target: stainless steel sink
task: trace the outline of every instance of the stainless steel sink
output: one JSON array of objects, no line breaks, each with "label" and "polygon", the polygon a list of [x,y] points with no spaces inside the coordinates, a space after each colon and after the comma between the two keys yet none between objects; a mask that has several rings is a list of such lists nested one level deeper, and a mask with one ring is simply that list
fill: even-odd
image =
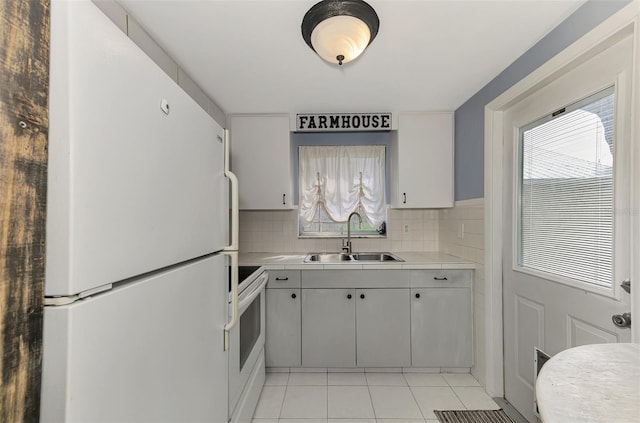
[{"label": "stainless steel sink", "polygon": [[354,259],[353,260],[361,262],[365,261],[378,262],[388,262],[386,261],[394,262],[398,262],[405,261],[390,253],[371,253],[365,252],[367,253],[354,253],[350,256]]},{"label": "stainless steel sink", "polygon": [[305,263],[361,263],[366,262],[370,263],[393,262],[400,262],[405,261],[400,258],[388,252],[365,252],[363,253],[354,253],[350,254],[342,253],[309,253],[304,260]]},{"label": "stainless steel sink", "polygon": [[348,262],[352,261],[350,255],[343,253],[309,253],[304,260],[305,263],[335,263]]}]

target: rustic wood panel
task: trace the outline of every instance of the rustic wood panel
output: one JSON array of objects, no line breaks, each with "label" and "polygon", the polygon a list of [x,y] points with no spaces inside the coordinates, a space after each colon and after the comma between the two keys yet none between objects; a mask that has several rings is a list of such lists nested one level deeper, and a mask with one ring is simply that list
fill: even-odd
[{"label": "rustic wood panel", "polygon": [[0,0],[0,408],[0,422],[30,422],[39,420],[45,254],[45,227],[47,168],[48,104],[50,4],[49,0]]}]

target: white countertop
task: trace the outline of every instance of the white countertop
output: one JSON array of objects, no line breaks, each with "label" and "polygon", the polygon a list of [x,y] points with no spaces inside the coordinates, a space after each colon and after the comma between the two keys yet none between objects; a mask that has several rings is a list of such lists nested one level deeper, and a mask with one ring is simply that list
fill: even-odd
[{"label": "white countertop", "polygon": [[404,262],[376,263],[328,263],[324,264],[310,263],[304,263],[304,259],[308,253],[239,253],[239,259],[240,265],[263,265],[268,269],[312,270],[327,269],[475,269],[475,263],[454,256],[437,252],[391,252],[396,256],[404,260]]},{"label": "white countertop", "polygon": [[640,344],[604,344],[586,345],[565,350],[557,354],[545,363],[537,379],[536,386],[536,395],[541,418],[544,423],[597,422],[640,422]]}]

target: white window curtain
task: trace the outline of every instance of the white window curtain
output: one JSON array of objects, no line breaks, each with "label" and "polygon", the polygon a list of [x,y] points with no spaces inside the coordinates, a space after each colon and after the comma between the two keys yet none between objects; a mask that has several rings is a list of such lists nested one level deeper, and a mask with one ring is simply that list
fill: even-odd
[{"label": "white window curtain", "polygon": [[374,227],[379,226],[385,219],[385,147],[376,145],[367,146],[299,146],[299,204],[300,222],[305,227],[310,225],[319,207],[323,208],[327,215],[335,222],[346,222],[350,213],[356,211]]}]

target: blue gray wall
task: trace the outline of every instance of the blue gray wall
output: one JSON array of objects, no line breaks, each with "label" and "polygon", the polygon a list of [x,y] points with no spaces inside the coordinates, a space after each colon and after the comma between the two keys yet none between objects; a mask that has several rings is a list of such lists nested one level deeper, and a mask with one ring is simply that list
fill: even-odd
[{"label": "blue gray wall", "polygon": [[590,0],[549,33],[455,111],[455,201],[484,197],[484,106],[574,42],[631,1],[632,0]]}]

